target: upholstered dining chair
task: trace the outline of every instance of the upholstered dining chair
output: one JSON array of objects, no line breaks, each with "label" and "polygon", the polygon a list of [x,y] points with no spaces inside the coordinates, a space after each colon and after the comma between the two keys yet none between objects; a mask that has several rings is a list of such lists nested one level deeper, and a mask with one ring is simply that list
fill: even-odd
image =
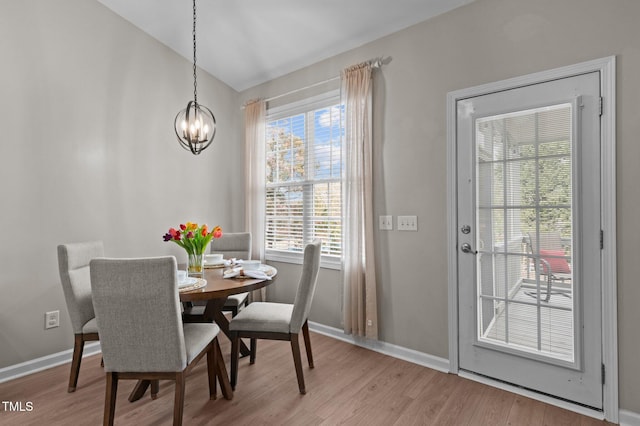
[{"label": "upholstered dining chair", "polygon": [[[221,253],[225,259],[231,259],[233,258],[246,260],[251,258],[251,246],[252,240],[250,232],[241,232],[237,233],[224,233],[221,238],[212,239],[210,249],[212,253]],[[242,307],[247,305],[249,293],[241,293],[228,296],[223,309],[225,311],[230,311],[233,318],[238,312]],[[184,309],[183,317],[186,322],[201,322],[205,321],[204,314],[205,306],[201,305],[187,304]]]},{"label": "upholstered dining chair", "polygon": [[254,364],[257,350],[256,339],[286,340],[290,341],[300,394],[306,394],[298,336],[302,330],[308,362],[310,369],[314,366],[307,320],[315,290],[320,263],[321,245],[321,240],[317,239],[305,247],[304,252],[302,272],[293,304],[262,302],[253,302],[241,311],[230,322],[229,327],[232,343],[231,368],[231,385],[234,389],[237,382],[240,338],[250,338],[250,364]]},{"label": "upholstered dining chair", "polygon": [[74,345],[68,391],[72,393],[76,390],[83,350],[85,342],[99,340],[98,330],[93,309],[89,265],[91,259],[104,256],[103,241],[85,242],[59,245],[57,249],[60,278],[74,334]]},{"label": "upholstered dining chair", "polygon": [[220,330],[217,324],[210,323],[182,324],[177,282],[177,265],[174,256],[159,257],[128,259],[95,259],[90,262],[90,272],[94,306],[100,337],[106,374],[106,390],[104,416],[104,425],[112,425],[114,421],[117,388],[119,379],[156,380],[175,380],[175,389],[173,425],[182,425],[185,390],[185,377],[203,356],[207,357],[209,392],[210,399],[216,399],[216,373],[227,374],[216,337]]}]

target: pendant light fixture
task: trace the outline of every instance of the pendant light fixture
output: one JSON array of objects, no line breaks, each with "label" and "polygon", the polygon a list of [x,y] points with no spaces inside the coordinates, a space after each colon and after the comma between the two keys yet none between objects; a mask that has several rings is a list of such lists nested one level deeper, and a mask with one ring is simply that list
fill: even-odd
[{"label": "pendant light fixture", "polygon": [[193,0],[193,68],[194,90],[194,96],[192,101],[188,102],[187,107],[179,112],[176,116],[174,124],[176,135],[181,146],[185,149],[190,151],[195,155],[199,154],[210,145],[213,140],[216,130],[216,122],[212,112],[206,106],[202,105],[197,102],[197,79],[196,56],[196,0]]}]

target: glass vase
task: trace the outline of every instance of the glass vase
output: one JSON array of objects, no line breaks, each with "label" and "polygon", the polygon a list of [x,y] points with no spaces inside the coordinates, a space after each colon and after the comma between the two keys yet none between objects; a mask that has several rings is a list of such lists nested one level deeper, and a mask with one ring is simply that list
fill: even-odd
[{"label": "glass vase", "polygon": [[196,254],[188,253],[188,276],[190,277],[203,278],[203,272],[204,268],[203,264],[204,256],[203,254]]}]

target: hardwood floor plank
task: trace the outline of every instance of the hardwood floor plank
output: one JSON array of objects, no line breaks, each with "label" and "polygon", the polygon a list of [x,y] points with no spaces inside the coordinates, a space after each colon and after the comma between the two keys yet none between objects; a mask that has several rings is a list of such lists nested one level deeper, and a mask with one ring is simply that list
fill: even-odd
[{"label": "hardwood floor plank", "polygon": [[493,425],[506,424],[507,419],[512,406],[515,400],[515,394],[496,388],[490,387],[483,391],[483,395],[471,420],[472,423],[479,424]]},{"label": "hardwood floor plank", "polygon": [[[240,358],[238,384],[232,401],[221,398],[210,400],[205,360],[201,361],[187,378],[185,388],[184,421],[185,425],[297,425],[438,425],[582,425],[587,426],[607,424],[587,417],[449,374],[442,373],[311,332],[315,369],[309,369],[303,351],[303,368],[307,391],[306,395],[299,394],[289,342],[259,341],[256,363],[250,366],[248,358]],[[69,364],[60,366],[8,382],[0,384],[0,398],[5,401],[32,402],[32,412],[11,412],[0,409],[0,424],[9,426],[52,425],[98,425],[102,423],[106,383],[105,374],[100,365],[100,354],[83,360],[76,393],[67,393]],[[148,392],[138,401],[130,404],[127,399],[136,382],[122,379],[118,384],[115,418],[115,425],[168,425],[172,423],[174,387],[171,382],[161,380],[158,398],[152,401]],[[229,366],[230,345],[227,339],[220,339],[223,357]]]},{"label": "hardwood floor plank", "polygon": [[545,411],[545,404],[541,402],[528,398],[520,396],[516,396],[507,420],[507,425],[539,426],[543,424]]}]

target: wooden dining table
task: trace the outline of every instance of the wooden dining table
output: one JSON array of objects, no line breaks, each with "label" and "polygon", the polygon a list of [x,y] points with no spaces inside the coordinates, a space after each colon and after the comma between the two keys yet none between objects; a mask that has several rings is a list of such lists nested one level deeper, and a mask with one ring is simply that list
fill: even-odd
[{"label": "wooden dining table", "polygon": [[[224,272],[228,268],[205,268],[202,277],[206,282],[204,286],[194,289],[186,288],[179,291],[180,302],[191,302],[206,301],[204,316],[206,320],[217,323],[224,334],[229,338],[229,321],[222,311],[228,296],[235,294],[254,291],[275,282],[277,270],[273,267],[269,270],[270,280],[265,279],[247,278],[238,277],[228,278],[223,277]],[[158,394],[158,384],[149,380],[140,380],[128,398],[130,402],[136,401],[142,397],[150,385],[151,389],[152,399]],[[215,372],[220,383],[223,396],[227,399],[232,399],[233,394],[226,369]],[[240,352],[244,357],[250,353],[249,348],[241,340],[240,345]]]}]

